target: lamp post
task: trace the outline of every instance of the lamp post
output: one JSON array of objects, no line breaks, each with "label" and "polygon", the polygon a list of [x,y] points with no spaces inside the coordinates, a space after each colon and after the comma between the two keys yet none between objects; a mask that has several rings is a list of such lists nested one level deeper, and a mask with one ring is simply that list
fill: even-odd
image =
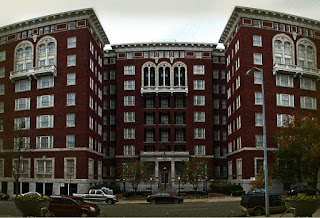
[{"label": "lamp post", "polygon": [[125,179],[123,179],[123,191],[126,192],[125,181]]},{"label": "lamp post", "polygon": [[263,73],[263,69],[261,68],[253,67],[246,72],[246,75],[251,75],[253,71],[254,72],[256,71],[261,72],[261,83],[262,101],[262,107],[263,125],[263,139],[264,157],[264,162],[265,180],[265,200],[266,216],[269,216],[269,205],[268,186],[268,173],[267,154],[267,146],[266,129],[266,125],[265,106],[265,101],[264,86]]},{"label": "lamp post", "polygon": [[151,176],[150,179],[150,189],[152,193],[152,180],[153,180]]},{"label": "lamp post", "polygon": [[181,183],[181,179],[179,175],[177,178],[178,178],[178,188],[179,186],[178,191],[178,192],[180,196],[180,191],[181,185],[180,187]]},{"label": "lamp post", "polygon": [[165,170],[166,172],[166,167],[163,167],[164,173],[164,180],[165,190],[166,192],[166,174]]}]

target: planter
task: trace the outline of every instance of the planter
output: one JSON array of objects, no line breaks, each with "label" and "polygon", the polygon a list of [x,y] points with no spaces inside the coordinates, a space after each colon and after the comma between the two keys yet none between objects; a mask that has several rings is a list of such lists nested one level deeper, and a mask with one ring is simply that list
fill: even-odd
[{"label": "planter", "polygon": [[16,206],[20,211],[23,215],[24,217],[27,216],[41,216],[41,208],[46,207],[47,209],[48,205],[49,207],[50,201],[46,200],[36,201],[19,201],[15,200],[15,204]]},{"label": "planter", "polygon": [[300,202],[292,201],[285,201],[285,205],[288,209],[292,208],[296,208],[294,210],[290,210],[296,217],[299,216],[301,217],[310,216],[312,217],[312,214],[316,212],[318,209],[320,205],[320,201],[298,201]]}]

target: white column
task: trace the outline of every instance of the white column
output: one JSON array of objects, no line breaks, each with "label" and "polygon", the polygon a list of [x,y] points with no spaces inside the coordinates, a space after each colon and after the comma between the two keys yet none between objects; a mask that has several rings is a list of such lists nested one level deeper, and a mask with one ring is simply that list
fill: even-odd
[{"label": "white column", "polygon": [[173,185],[175,182],[175,161],[171,161],[171,179]]}]

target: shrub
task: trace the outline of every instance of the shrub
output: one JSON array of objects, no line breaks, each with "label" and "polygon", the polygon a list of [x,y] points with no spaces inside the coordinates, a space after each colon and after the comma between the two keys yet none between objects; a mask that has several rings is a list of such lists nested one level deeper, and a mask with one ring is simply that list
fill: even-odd
[{"label": "shrub", "polygon": [[228,195],[239,196],[243,194],[244,193],[243,189],[241,185],[237,185],[228,183],[212,183],[210,187],[211,188],[211,192],[215,193],[219,193]]},{"label": "shrub", "polygon": [[21,195],[17,195],[15,198],[16,201],[24,202],[27,201],[41,201],[45,200],[49,201],[53,200],[51,198],[45,195],[41,195],[36,193],[31,193],[29,194]]}]

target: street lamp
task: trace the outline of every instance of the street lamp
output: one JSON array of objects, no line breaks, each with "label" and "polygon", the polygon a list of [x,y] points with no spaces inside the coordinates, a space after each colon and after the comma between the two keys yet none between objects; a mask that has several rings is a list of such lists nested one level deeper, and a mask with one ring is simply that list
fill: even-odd
[{"label": "street lamp", "polygon": [[261,83],[262,101],[262,107],[263,125],[263,138],[264,156],[264,161],[265,179],[265,200],[266,216],[269,216],[269,205],[268,186],[268,173],[267,154],[267,147],[266,128],[266,124],[265,107],[265,103],[264,86],[263,73],[263,69],[261,68],[253,67],[246,72],[246,75],[251,75],[253,71],[254,72],[256,71],[261,72]]},{"label": "street lamp", "polygon": [[[165,192],[166,190],[166,173],[165,171],[164,174],[164,180],[165,188]],[[166,170],[166,167],[163,167],[164,172],[165,170]]]},{"label": "street lamp", "polygon": [[178,183],[179,187],[178,192],[180,196],[180,191],[181,185],[180,187],[181,181],[181,179],[179,175],[178,178]]},{"label": "street lamp", "polygon": [[151,176],[150,179],[150,189],[152,193],[152,180],[153,180]]},{"label": "street lamp", "polygon": [[123,179],[123,191],[126,192],[125,181],[125,179]]}]

